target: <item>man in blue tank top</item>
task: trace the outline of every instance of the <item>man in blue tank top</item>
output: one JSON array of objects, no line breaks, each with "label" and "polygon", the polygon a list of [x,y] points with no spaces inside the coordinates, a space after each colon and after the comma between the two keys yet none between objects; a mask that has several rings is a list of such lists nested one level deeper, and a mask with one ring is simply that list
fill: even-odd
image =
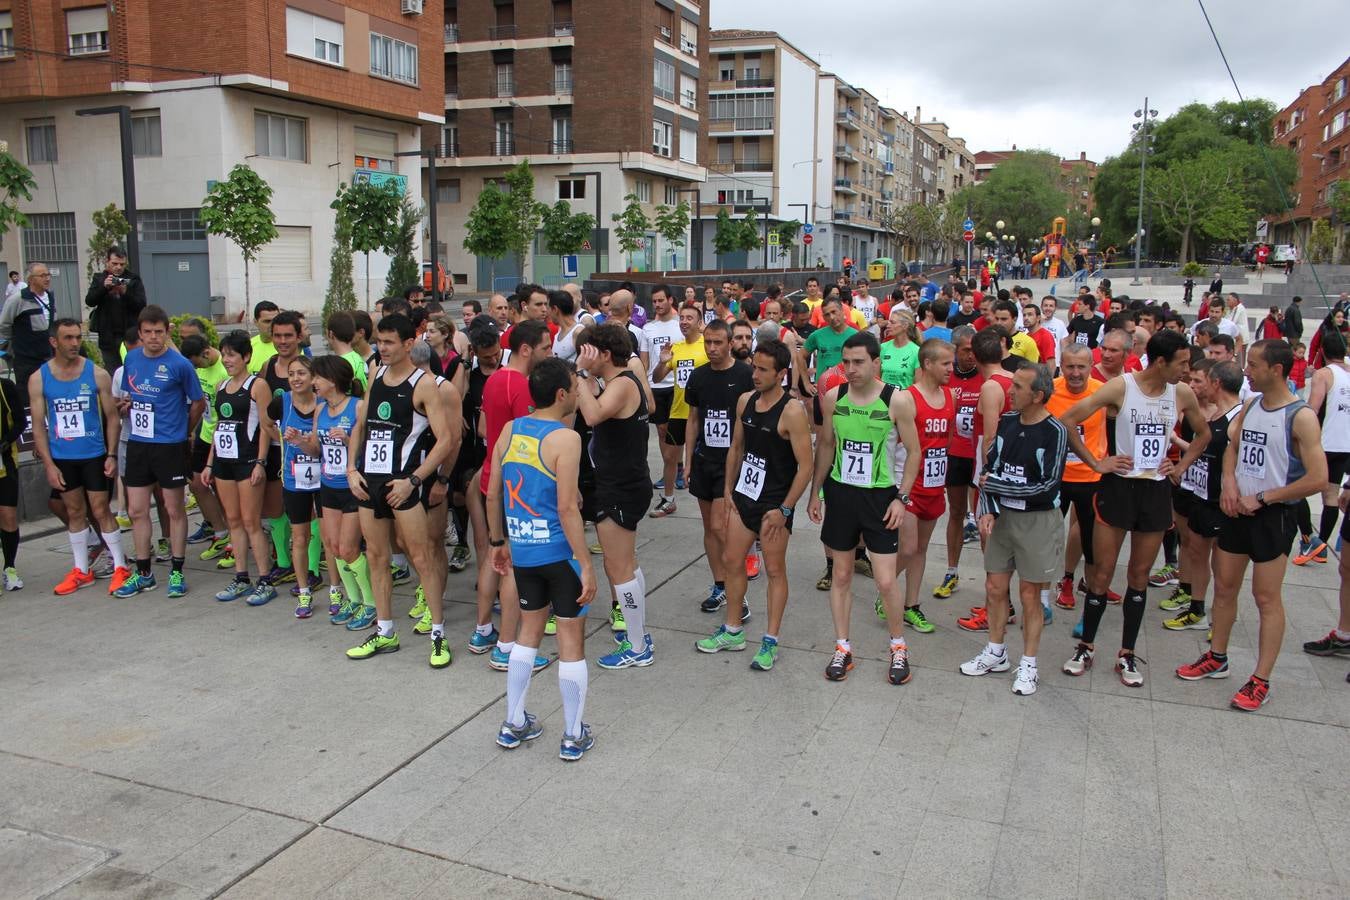
[{"label": "man in blue tank top", "polygon": [[75,566],[53,590],[58,595],[66,595],[95,582],[90,570],[87,521],[91,512],[113,557],[115,568],[109,594],[121,587],[129,575],[121,545],[120,534],[109,505],[109,492],[116,476],[120,418],[111,390],[111,379],[107,372],[81,356],[82,324],[71,317],[56,321],[50,339],[56,354],[29,378],[28,391],[32,409],[33,433],[37,456],[43,461],[49,486],[61,493]]},{"label": "man in blue tank top", "polygon": [[588,677],[584,653],[584,628],[587,608],[596,593],[596,581],[580,513],[579,497],[580,435],[562,421],[576,413],[578,384],[570,363],[551,357],[535,363],[528,378],[534,412],[511,422],[496,445],[487,498],[492,567],[499,575],[514,570],[522,616],[507,668],[507,713],[496,742],[508,750],[540,736],[543,727],[525,709],[525,699],[538,651],[550,614],[556,617],[559,654],[558,676],[564,709],[564,728],[559,757],[568,762],[578,759],[594,744],[588,727],[582,720]]}]

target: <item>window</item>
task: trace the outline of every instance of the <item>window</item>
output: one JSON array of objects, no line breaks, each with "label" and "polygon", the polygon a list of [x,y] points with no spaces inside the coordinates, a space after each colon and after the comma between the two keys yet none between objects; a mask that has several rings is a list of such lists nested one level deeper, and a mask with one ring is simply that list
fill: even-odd
[{"label": "window", "polygon": [[653,153],[666,157],[671,157],[672,127],[670,123],[655,121],[653,125]]},{"label": "window", "polygon": [[496,67],[496,97],[510,97],[514,95],[513,63],[498,63]]},{"label": "window", "polygon": [[568,116],[555,116],[552,121],[552,136],[550,152],[554,154],[572,153],[573,149],[572,132],[572,119]]},{"label": "window", "polygon": [[744,78],[748,81],[760,79],[760,61],[757,59],[753,61],[747,60],[744,67]]},{"label": "window", "polygon": [[680,24],[680,47],[681,51],[692,56],[697,56],[698,32],[698,24],[682,17]]},{"label": "window", "polygon": [[30,261],[41,260],[78,260],[75,213],[28,213],[28,225],[22,230],[24,257]]},{"label": "window", "polygon": [[685,108],[693,110],[697,108],[697,79],[686,74],[681,73],[680,78],[680,105]]},{"label": "window", "polygon": [[137,216],[138,237],[143,241],[203,241],[208,238],[205,228],[198,219],[199,209],[193,208],[177,208],[173,209],[139,210]]},{"label": "window", "polygon": [[12,58],[14,54],[14,39],[12,13],[8,12],[0,12],[0,58]]},{"label": "window", "polygon": [[287,53],[313,60],[339,65],[343,62],[342,57],[344,25],[340,22],[322,17],[291,7],[286,7]]},{"label": "window", "polygon": [[370,36],[370,74],[412,85],[418,84],[418,49],[416,45],[372,32]]},{"label": "window", "polygon": [[1336,82],[1334,86],[1332,102],[1340,101],[1346,94],[1347,84],[1347,79],[1343,77]]},{"label": "window", "polygon": [[357,127],[354,130],[354,142],[355,164],[357,168],[374,171],[392,172],[396,171],[395,160],[397,149],[397,137],[395,133]]},{"label": "window", "polygon": [[743,93],[738,95],[710,98],[709,115],[711,120],[716,121],[734,120],[734,130],[771,130],[773,126],[773,93]]},{"label": "window", "polygon": [[717,144],[717,163],[722,164],[729,164],[733,162],[734,156],[734,143],[732,139],[726,138],[719,138]]},{"label": "window", "polygon": [[576,179],[559,179],[557,183],[558,187],[557,195],[559,200],[580,200],[585,198],[586,179],[582,178]]},{"label": "window", "polygon": [[560,62],[554,64],[554,82],[553,93],[559,95],[569,95],[573,93],[573,79],[572,66],[570,62]]},{"label": "window", "polygon": [[133,157],[158,157],[162,155],[161,122],[159,110],[133,112],[131,120]]},{"label": "window", "polygon": [[724,56],[719,58],[719,62],[718,77],[719,81],[733,81],[735,78],[735,61],[734,57],[728,57]]},{"label": "window", "polygon": [[25,132],[27,148],[27,160],[29,164],[40,163],[54,163],[58,161],[56,134],[54,119],[48,119],[32,120],[25,123]]},{"label": "window", "polygon": [[680,128],[680,133],[679,158],[683,161],[693,163],[697,162],[697,131],[693,129]]},{"label": "window", "polygon": [[450,180],[438,181],[437,190],[437,203],[457,203],[461,202],[461,191],[459,178]]},{"label": "window", "polygon": [[307,120],[259,111],[255,111],[255,152],[258,156],[303,162],[307,162]]},{"label": "window", "polygon": [[648,180],[639,180],[635,182],[635,193],[639,201],[643,203],[650,203],[652,194],[652,183]]},{"label": "window", "polygon": [[670,207],[675,207],[679,202],[679,194],[678,189],[674,186],[668,184],[664,186],[664,204]]},{"label": "window", "polygon": [[108,22],[106,5],[94,8],[73,9],[66,12],[69,54],[74,55],[108,52]]},{"label": "window", "polygon": [[672,63],[657,57],[654,60],[654,89],[656,96],[669,101],[675,101],[675,68]]},{"label": "window", "polygon": [[514,124],[512,120],[501,119],[494,123],[494,155],[500,156],[513,155],[515,151],[514,144]]},{"label": "window", "polygon": [[1347,113],[1343,111],[1336,114],[1331,123],[1330,135],[1335,136],[1345,129],[1346,125]]},{"label": "window", "polygon": [[263,284],[294,284],[307,282],[312,279],[311,248],[311,231],[310,227],[288,226],[277,226],[277,236],[261,249],[258,256],[260,279]]}]

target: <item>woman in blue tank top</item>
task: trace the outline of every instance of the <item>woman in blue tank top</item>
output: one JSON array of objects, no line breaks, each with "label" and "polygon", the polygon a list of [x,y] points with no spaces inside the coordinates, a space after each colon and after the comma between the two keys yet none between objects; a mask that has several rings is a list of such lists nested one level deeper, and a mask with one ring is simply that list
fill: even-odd
[{"label": "woman in blue tank top", "polygon": [[[294,615],[300,619],[309,618],[312,613],[312,591],[321,583],[322,547],[319,537],[319,520],[320,461],[314,432],[317,403],[313,387],[312,360],[301,355],[290,362],[288,372],[289,391],[274,398],[268,412],[276,424],[282,439],[283,508],[290,523],[292,559],[296,561],[297,583],[297,605]],[[302,569],[298,562],[307,558],[309,564]],[[333,588],[337,587],[335,573],[331,573],[334,580]]]}]

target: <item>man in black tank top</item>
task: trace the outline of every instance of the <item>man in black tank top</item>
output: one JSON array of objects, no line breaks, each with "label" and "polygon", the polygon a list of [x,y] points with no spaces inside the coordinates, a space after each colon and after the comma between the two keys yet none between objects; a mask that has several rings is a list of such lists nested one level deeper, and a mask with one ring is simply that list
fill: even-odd
[{"label": "man in black tank top", "polygon": [[[294,566],[290,556],[290,524],[283,507],[281,473],[282,455],[280,436],[272,422],[267,418],[265,409],[260,409],[259,413],[271,435],[272,441],[266,459],[266,487],[263,500],[262,514],[271,534],[276,556],[276,565],[268,575],[269,582],[274,585],[295,580]],[[265,362],[259,374],[264,378],[274,399],[289,391],[289,364],[300,356],[299,345],[301,322],[299,314],[292,311],[285,311],[277,314],[272,320],[272,342],[277,352]]]},{"label": "man in black tank top", "polygon": [[810,421],[802,404],[793,401],[782,387],[784,374],[792,364],[792,353],[777,339],[761,342],[752,357],[752,391],[741,396],[736,405],[734,428],[725,468],[724,503],[734,507],[734,514],[728,516],[722,561],[726,576],[726,622],[711,637],[695,642],[700,652],[741,651],[748,645],[741,624],[747,581],[742,561],[758,537],[768,577],[766,631],[750,667],[761,672],[771,669],[778,656],[778,636],[789,592],[786,571],[786,552],[796,503],[809,486],[813,470]]},{"label": "man in black tank top", "polygon": [[[438,401],[436,381],[413,366],[409,355],[415,336],[411,321],[402,314],[382,318],[377,327],[377,339],[384,366],[370,382],[370,392],[363,401],[349,439],[347,475],[352,492],[360,504],[359,511],[377,609],[377,630],[362,644],[347,651],[348,658],[365,659],[382,652],[398,651],[400,641],[394,631],[390,555],[396,528],[413,563],[422,577],[426,601],[431,617],[432,650],[429,663],[434,669],[450,665],[451,655],[444,634],[443,601],[446,573],[445,565],[438,566],[427,528],[427,513],[420,501],[423,483],[433,480],[455,446],[448,406]],[[417,452],[418,436],[429,427],[436,440],[423,456]]]},{"label": "man in black tank top", "polygon": [[[652,491],[647,463],[648,423],[653,403],[651,391],[636,371],[641,362],[631,354],[631,344],[624,326],[607,322],[582,334],[578,344],[579,394],[578,411],[593,430],[590,451],[596,470],[603,475],[597,481],[595,501],[596,529],[604,557],[604,567],[619,605],[610,620],[619,646],[614,653],[597,661],[604,669],[651,665],[653,658],[650,640],[645,627],[645,579],[637,563],[635,551],[637,523],[645,518]],[[606,387],[597,393],[596,378],[603,379]]]}]

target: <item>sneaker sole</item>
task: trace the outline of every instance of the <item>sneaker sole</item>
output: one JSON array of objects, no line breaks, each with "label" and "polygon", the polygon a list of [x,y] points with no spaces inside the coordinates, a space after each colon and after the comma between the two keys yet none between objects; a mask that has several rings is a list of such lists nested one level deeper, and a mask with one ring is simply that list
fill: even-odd
[{"label": "sneaker sole", "polygon": [[52,589],[55,596],[68,596],[77,592],[83,588],[91,586],[96,582],[91,581],[89,582],[80,584],[71,589],[66,591],[62,591],[57,588]]},{"label": "sneaker sole", "polygon": [[1136,682],[1131,682],[1126,680],[1123,672],[1118,672],[1118,677],[1121,684],[1127,687],[1136,688],[1142,687],[1144,683],[1142,678]]},{"label": "sneaker sole", "polygon": [[352,660],[361,661],[386,653],[391,653],[398,652],[402,646],[392,646],[378,649],[367,655],[363,656],[352,656],[348,655],[347,658]]},{"label": "sneaker sole", "polygon": [[489,652],[495,644],[495,639],[494,643],[484,647],[477,647],[471,644],[466,647],[471,654],[477,655],[481,655]]},{"label": "sneaker sole", "polygon": [[1208,679],[1223,679],[1228,678],[1231,674],[1231,669],[1225,667],[1225,669],[1211,673],[1195,675],[1182,675],[1179,671],[1175,673],[1179,679],[1193,682]]},{"label": "sneaker sole", "polygon": [[1230,703],[1231,708],[1241,711],[1248,712],[1253,712],[1261,708],[1269,702],[1269,692],[1265,697],[1264,696],[1255,708],[1247,707],[1239,704],[1234,698]]},{"label": "sneaker sole", "polygon": [[1350,648],[1340,649],[1333,649],[1325,651],[1319,650],[1311,650],[1304,648],[1305,653],[1323,658],[1331,658],[1335,657],[1350,658]]},{"label": "sneaker sole", "polygon": [[1034,685],[1030,690],[1019,690],[1014,686],[1012,689],[1012,693],[1019,696],[1029,696],[1035,694],[1037,689]]},{"label": "sneaker sole", "polygon": [[958,671],[963,675],[970,677],[982,677],[989,674],[1001,673],[1009,671],[1011,667],[1009,661],[1005,659],[1004,664],[1000,667],[994,667],[982,672],[968,672],[959,666]]},{"label": "sneaker sole", "polygon": [[1210,626],[1203,620],[1197,623],[1182,625],[1173,625],[1168,622],[1163,622],[1163,627],[1170,631],[1201,630],[1207,630]]},{"label": "sneaker sole", "polygon": [[707,654],[713,654],[724,651],[738,652],[747,649],[747,644],[743,643],[736,645],[725,645],[719,646],[714,649],[708,649],[700,645],[697,641],[695,644],[696,649]]},{"label": "sneaker sole", "polygon": [[1081,677],[1091,670],[1093,664],[1089,663],[1085,665],[1082,671],[1072,671],[1066,666],[1062,667],[1061,671],[1065,674],[1074,677]]},{"label": "sneaker sole", "polygon": [[757,661],[752,661],[750,665],[750,670],[764,672],[771,671],[774,665],[772,661],[766,666],[762,665]]},{"label": "sneaker sole", "polygon": [[646,667],[652,665],[654,661],[654,657],[647,657],[646,659],[617,665],[605,665],[603,662],[597,661],[597,665],[601,668],[609,670],[617,670],[636,667]]},{"label": "sneaker sole", "polygon": [[849,674],[855,666],[851,663],[843,672],[843,673],[836,677],[827,672],[825,673],[825,677],[828,681],[837,682],[841,682],[847,679]]}]

